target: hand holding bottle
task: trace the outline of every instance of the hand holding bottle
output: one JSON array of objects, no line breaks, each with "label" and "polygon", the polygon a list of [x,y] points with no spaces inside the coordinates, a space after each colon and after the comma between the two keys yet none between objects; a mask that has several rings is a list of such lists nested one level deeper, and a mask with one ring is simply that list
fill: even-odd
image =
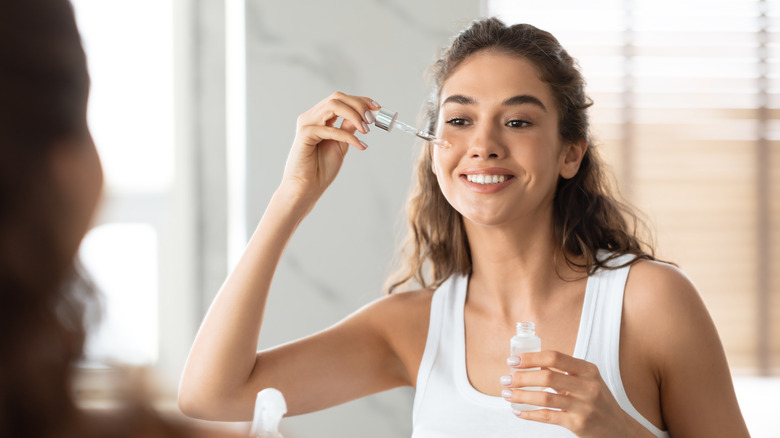
[{"label": "hand holding bottle", "polygon": [[[528,370],[524,372],[513,372],[510,379],[502,379],[502,384],[510,391],[506,401],[550,408],[515,412],[518,417],[523,419],[559,425],[565,427],[580,437],[654,437],[652,433],[640,424],[622,409],[603,380],[596,365],[556,351],[548,351],[526,353],[508,358],[508,363],[516,370]],[[554,389],[556,393],[544,391],[525,391],[523,387],[546,387]]]},{"label": "hand holding bottle", "polygon": [[[369,132],[368,124],[375,122],[371,110],[377,110],[381,107],[369,98],[349,95],[336,92],[299,116],[297,122],[297,132],[285,168],[282,184],[287,194],[299,199],[305,200],[313,204],[324,192],[337,175],[350,145],[360,150],[365,150],[368,146],[355,135],[356,130],[364,134]],[[339,118],[344,119],[338,128],[336,124]]]}]

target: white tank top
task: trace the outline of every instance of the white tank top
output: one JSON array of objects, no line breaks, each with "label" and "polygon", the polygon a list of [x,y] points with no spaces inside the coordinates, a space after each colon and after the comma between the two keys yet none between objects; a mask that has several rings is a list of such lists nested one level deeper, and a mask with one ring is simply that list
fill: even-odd
[{"label": "white tank top", "polygon": [[[535,437],[540,438],[576,437],[573,433],[563,427],[519,419],[513,415],[509,403],[501,397],[490,396],[476,390],[468,380],[465,362],[464,309],[468,278],[456,276],[445,281],[435,292],[432,299],[428,337],[419,370],[413,408],[413,438]],[[604,381],[622,408],[657,437],[668,438],[670,434],[657,428],[640,414],[629,401],[622,383],[619,366],[619,339],[623,297],[629,266],[615,270],[600,270],[588,278],[579,328],[573,356],[596,364]],[[633,258],[628,254],[611,262],[616,266]]]}]

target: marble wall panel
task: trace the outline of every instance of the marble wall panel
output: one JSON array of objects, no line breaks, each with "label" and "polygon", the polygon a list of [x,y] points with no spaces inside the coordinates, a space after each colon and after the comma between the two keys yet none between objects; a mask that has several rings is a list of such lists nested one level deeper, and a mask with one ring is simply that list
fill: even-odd
[{"label": "marble wall panel", "polygon": [[[479,0],[418,1],[410,0],[285,1],[247,0],[247,214],[248,234],[253,231],[282,176],[286,156],[294,136],[297,116],[335,91],[368,96],[399,113],[401,120],[414,124],[426,94],[422,75],[437,53],[459,29],[480,14]],[[412,174],[412,164],[420,146],[412,137],[401,132],[387,133],[376,128],[361,138],[370,146],[367,151],[350,150],[339,176],[292,239],[274,280],[260,344],[261,349],[324,329],[370,301],[379,298],[405,217],[403,209]],[[409,437],[411,429],[411,406],[413,394],[410,389],[398,389],[313,414],[283,420],[286,432],[293,437],[337,436]]]}]

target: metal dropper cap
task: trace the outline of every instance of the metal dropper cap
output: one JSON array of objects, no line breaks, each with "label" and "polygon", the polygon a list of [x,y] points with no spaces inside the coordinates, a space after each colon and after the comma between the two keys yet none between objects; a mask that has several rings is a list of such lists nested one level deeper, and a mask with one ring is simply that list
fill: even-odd
[{"label": "metal dropper cap", "polygon": [[396,121],[398,113],[384,108],[381,108],[375,115],[375,126],[376,126],[386,131],[391,131]]}]

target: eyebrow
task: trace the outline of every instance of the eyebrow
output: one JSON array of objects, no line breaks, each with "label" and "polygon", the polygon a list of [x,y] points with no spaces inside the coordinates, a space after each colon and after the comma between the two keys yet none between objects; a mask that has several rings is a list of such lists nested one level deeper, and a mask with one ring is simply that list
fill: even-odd
[{"label": "eyebrow", "polygon": [[[515,106],[529,104],[537,106],[546,112],[547,110],[545,106],[540,99],[530,95],[517,95],[507,99],[502,102],[502,105],[507,106]],[[442,105],[448,103],[455,103],[463,105],[476,105],[477,101],[475,98],[462,95],[450,95],[442,103]]]}]

